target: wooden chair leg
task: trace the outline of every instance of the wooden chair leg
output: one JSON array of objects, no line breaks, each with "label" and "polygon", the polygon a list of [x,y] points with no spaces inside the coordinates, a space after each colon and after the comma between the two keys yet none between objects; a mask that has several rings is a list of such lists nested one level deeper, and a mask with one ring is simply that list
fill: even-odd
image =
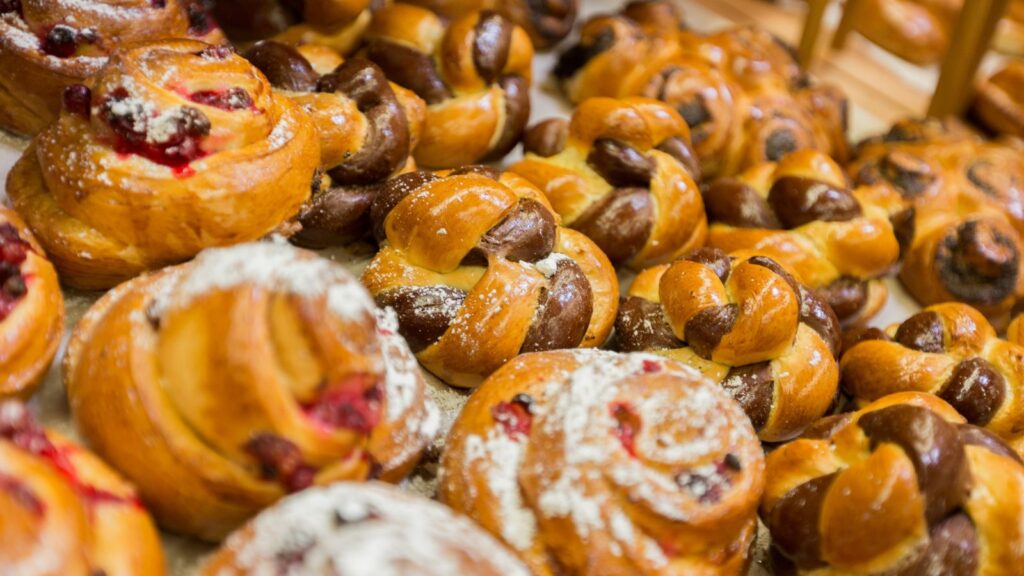
[{"label": "wooden chair leg", "polygon": [[840,21],[833,36],[832,43],[832,48],[836,50],[840,50],[844,48],[848,37],[855,27],[860,17],[860,12],[863,5],[863,0],[846,0]]},{"label": "wooden chair leg", "polygon": [[801,66],[806,69],[810,67],[813,59],[818,38],[820,34],[823,17],[829,0],[808,0],[808,8],[798,50],[798,59]]},{"label": "wooden chair leg", "polygon": [[928,111],[929,115],[940,117],[963,114],[969,104],[974,91],[974,82],[976,73],[981,61],[988,49],[997,25],[1005,11],[1009,0],[972,0],[965,2],[952,36],[949,49],[942,64],[940,76]]}]

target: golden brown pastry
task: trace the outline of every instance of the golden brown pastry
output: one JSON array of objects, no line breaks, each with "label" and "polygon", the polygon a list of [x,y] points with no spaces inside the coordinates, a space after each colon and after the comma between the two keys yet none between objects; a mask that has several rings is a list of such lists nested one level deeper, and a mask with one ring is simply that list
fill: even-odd
[{"label": "golden brown pastry", "polygon": [[378,0],[212,0],[213,13],[228,35],[235,42],[246,43],[269,38],[291,45],[312,44],[326,46],[345,54],[357,45],[372,19],[374,7],[382,3]]},{"label": "golden brown pastry", "polygon": [[467,14],[445,25],[437,15],[423,8],[402,4],[396,4],[378,11],[366,35],[367,44],[362,54],[378,65],[390,80],[413,91],[427,103],[426,120],[422,138],[413,155],[418,163],[428,167],[451,168],[483,161],[499,160],[516,145],[528,121],[530,110],[529,93],[533,48],[526,32],[496,12],[488,10]]},{"label": "golden brown pastry", "polygon": [[694,180],[700,176],[698,162],[692,148],[687,124],[673,109],[657,101],[643,98],[612,99],[592,98],[577,106],[571,121],[551,118],[531,128],[524,139],[525,158],[511,167],[511,171],[529,180],[544,192],[566,225],[582,232],[596,242],[615,264],[626,264],[637,268],[670,261],[703,245],[707,234],[707,224],[700,192]]},{"label": "golden brown pastry", "polygon": [[956,20],[964,0],[867,0],[860,5],[860,16],[856,21],[856,29],[868,39],[888,51],[910,62],[923,65],[935,62],[945,56]]},{"label": "golden brown pastry", "polygon": [[521,355],[493,374],[471,397],[450,433],[442,459],[440,499],[504,540],[538,576],[559,574],[744,575],[756,527],[756,507],[763,488],[763,454],[757,438],[739,406],[714,384],[689,367],[656,355],[574,350]]},{"label": "golden brown pastry", "polygon": [[999,22],[993,40],[993,49],[1003,53],[1018,57],[1024,56],[1024,0],[1009,0],[1003,17]]},{"label": "golden brown pastry", "polygon": [[164,528],[215,541],[284,495],[316,484],[373,478],[397,481],[410,471],[438,428],[438,409],[425,394],[426,385],[406,344],[397,335],[393,314],[375,317],[375,308],[366,292],[341,266],[286,244],[256,243],[205,251],[192,262],[131,280],[102,297],[76,327],[68,347],[63,371],[76,424],[98,453],[132,480]]},{"label": "golden brown pastry", "polygon": [[1024,137],[1024,61],[1018,59],[1008,60],[1005,67],[998,71],[979,86],[972,110],[973,115],[982,125],[993,133]]},{"label": "golden brown pastry", "polygon": [[1020,271],[1022,250],[1021,235],[1024,231],[1024,156],[1015,148],[1001,143],[985,141],[956,123],[927,120],[900,122],[884,136],[871,139],[860,146],[858,157],[848,168],[856,184],[876,187],[872,194],[897,198],[914,211],[904,213],[898,228],[904,240],[904,253],[900,279],[912,296],[925,306],[948,301],[961,301],[979,309],[999,329],[1005,327],[1011,307],[1024,291],[1024,275]]},{"label": "golden brown pastry", "polygon": [[271,574],[343,574],[347,576],[380,576],[386,574],[415,574],[421,576],[451,576],[460,574],[486,576],[529,576],[529,572],[515,556],[477,525],[436,502],[412,495],[384,484],[340,482],[327,487],[311,489],[288,498],[262,513],[230,537],[200,572],[208,576],[237,576]]},{"label": "golden brown pastry", "polygon": [[123,46],[142,41],[188,37],[213,43],[223,42],[223,36],[200,2],[191,0],[106,0],[69,2],[60,0],[6,0],[0,3],[0,127],[27,135],[33,135],[52,123],[61,112],[61,94],[66,87],[83,82],[102,68],[110,55]]},{"label": "golden brown pastry", "polygon": [[297,103],[310,115],[320,137],[321,163],[326,172],[325,177],[314,185],[313,195],[297,216],[302,229],[291,238],[302,246],[321,247],[350,243],[370,234],[369,207],[383,182],[397,173],[416,169],[411,156],[420,136],[425,113],[425,103],[410,91],[388,82],[380,68],[365,58],[355,57],[344,61],[334,52],[320,46],[307,45],[296,48],[273,41],[263,41],[246,50],[243,55],[266,75],[274,87]]},{"label": "golden brown pastry", "polygon": [[932,395],[915,393],[890,394],[859,411],[823,419],[799,439],[776,450],[767,456],[767,484],[761,507],[762,517],[771,532],[777,573],[823,576],[855,574],[869,576],[973,575],[1009,576],[1019,574],[1024,557],[1024,468],[1019,457],[997,437],[982,429],[967,424],[947,403]]},{"label": "golden brown pastry", "polygon": [[619,310],[615,326],[617,346],[621,351],[651,351],[691,365],[719,384],[742,405],[762,440],[770,442],[784,441],[798,435],[831,407],[837,393],[839,372],[836,357],[840,343],[839,322],[822,298],[794,280],[792,274],[769,257],[740,252],[729,255],[714,248],[705,248],[671,264],[650,268],[638,274]]},{"label": "golden brown pastry", "polygon": [[899,245],[886,207],[876,204],[871,188],[850,189],[845,173],[832,159],[820,152],[804,150],[790,154],[779,162],[757,165],[734,178],[719,179],[704,189],[704,200],[710,223],[708,245],[726,251],[749,250],[769,257],[794,270],[799,280],[818,292],[844,325],[861,323],[873,317],[885,303],[888,291],[882,279],[898,261]]},{"label": "golden brown pastry", "polygon": [[15,397],[26,398],[34,392],[50,367],[58,348],[64,328],[64,302],[54,268],[23,222],[13,211],[0,206],[0,399]]},{"label": "golden brown pastry", "polygon": [[611,331],[619,295],[616,275],[608,259],[592,241],[577,231],[559,226],[556,215],[542,193],[522,177],[483,166],[470,166],[446,173],[412,172],[387,181],[370,208],[375,234],[382,247],[361,278],[379,305],[395,308],[401,331],[422,364],[441,379],[459,387],[472,387],[511,358],[523,352],[602,345]]},{"label": "golden brown pastry", "polygon": [[407,3],[422,6],[452,20],[478,10],[494,10],[528,32],[534,46],[541,50],[549,48],[561,41],[572,31],[578,11],[578,0],[406,0]]},{"label": "golden brown pastry", "polygon": [[89,289],[106,288],[148,269],[189,259],[205,247],[249,241],[264,236],[294,214],[308,197],[320,154],[316,133],[307,115],[287,97],[274,94],[260,71],[227,48],[187,40],[137,45],[115,54],[88,86],[76,85],[64,92],[65,109],[58,122],[40,134],[11,171],[6,193],[54,262],[64,284]]},{"label": "golden brown pastry", "polygon": [[159,576],[164,574],[164,562],[156,528],[132,487],[94,455],[60,435],[39,425],[24,405],[15,401],[0,401],[0,565],[4,574],[40,576]]},{"label": "golden brown pastry", "polygon": [[931,306],[884,331],[872,328],[854,335],[842,357],[840,365],[844,390],[862,405],[895,392],[911,391],[935,394],[952,405],[969,423],[985,428],[1015,445],[1024,432],[1024,347],[1011,341],[1000,339],[993,328],[981,314],[969,306],[957,302]]}]

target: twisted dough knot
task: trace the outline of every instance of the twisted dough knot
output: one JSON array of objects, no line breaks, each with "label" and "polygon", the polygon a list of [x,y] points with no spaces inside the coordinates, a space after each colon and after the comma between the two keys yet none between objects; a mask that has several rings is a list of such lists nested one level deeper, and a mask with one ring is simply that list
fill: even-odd
[{"label": "twisted dough knot", "polygon": [[97,73],[112,53],[128,44],[167,38],[191,38],[216,43],[223,42],[223,36],[200,2],[189,0],[133,0],[78,2],[55,0],[19,0],[0,3],[0,126],[27,134],[35,134],[53,122],[61,111],[61,90]]},{"label": "twisted dough knot", "polygon": [[576,19],[579,0],[411,0],[407,3],[427,8],[449,19],[459,18],[469,13],[484,10],[494,10],[513,23],[523,28],[528,33],[534,47],[541,50],[550,48],[566,37],[572,30]]},{"label": "twisted dough knot", "polygon": [[483,576],[528,576],[529,572],[516,557],[497,541],[473,523],[440,504],[384,484],[340,482],[327,487],[304,491],[263,512],[246,526],[232,535],[200,572],[207,576],[238,576],[257,573],[345,574],[354,575],[415,573],[424,576],[450,576],[456,574],[471,574]]},{"label": "twisted dough knot", "polygon": [[425,383],[409,350],[395,332],[394,317],[374,318],[374,308],[366,292],[339,265],[284,245],[251,244],[204,252],[191,263],[130,281],[104,296],[78,325],[70,343],[64,371],[71,404],[80,429],[94,447],[134,481],[165,527],[207,539],[219,539],[243,521],[287,493],[343,479],[360,480],[375,477],[398,481],[410,470],[437,430],[438,410],[425,394]]},{"label": "twisted dough knot", "polygon": [[260,238],[297,212],[309,193],[318,157],[316,134],[306,115],[286,97],[273,94],[263,74],[228,49],[190,41],[137,45],[113,56],[102,72],[91,81],[91,88],[79,85],[68,90],[65,97],[66,112],[27,149],[8,179],[8,195],[52,257],[66,284],[101,289],[145,270],[190,258],[203,248]]},{"label": "twisted dough knot", "polygon": [[94,455],[55,432],[42,428],[22,403],[9,401],[0,403],[0,515],[3,519],[3,537],[0,541],[0,562],[9,574],[57,574],[73,576],[90,576],[96,574],[164,574],[164,563],[157,531],[131,486]]},{"label": "twisted dough knot", "polygon": [[823,419],[803,437],[776,450],[767,456],[767,484],[761,507],[762,517],[770,529],[779,569],[802,574],[855,574],[907,576],[925,574],[990,574],[998,576],[1018,574],[1024,554],[1024,469],[1019,456],[993,434],[965,423],[947,403],[929,394],[904,393],[887,396],[855,413],[848,413]]},{"label": "twisted dough knot", "polygon": [[370,208],[375,230],[382,247],[362,278],[379,305],[395,308],[402,333],[423,365],[447,382],[459,386],[472,386],[520,352],[602,345],[611,330],[618,298],[618,285],[612,265],[596,245],[580,233],[557,225],[556,217],[542,193],[521,177],[478,165],[446,173],[413,172],[388,181]]},{"label": "twisted dough knot", "polygon": [[424,166],[449,168],[477,162],[500,159],[516,145],[528,121],[530,109],[529,93],[533,48],[525,31],[494,11],[473,12],[455,20],[446,27],[440,18],[427,9],[397,3],[378,12],[368,32],[365,56],[381,67],[390,80],[413,91],[428,104],[422,140],[415,151],[415,160]]},{"label": "twisted dough knot", "polygon": [[33,393],[47,372],[57,351],[64,326],[64,303],[55,270],[23,222],[13,211],[0,206],[0,343],[0,400],[11,396],[26,398]]},{"label": "twisted dough knot", "polygon": [[863,5],[864,14],[873,14],[873,18],[862,18],[857,21],[857,30],[868,39],[888,51],[915,64],[929,64],[938,61],[946,54],[953,28],[963,6],[963,0],[871,0]]},{"label": "twisted dough knot", "polygon": [[244,43],[270,38],[292,45],[310,44],[330,47],[338,52],[347,53],[357,45],[371,20],[375,4],[380,4],[372,0],[213,0],[214,14],[227,33],[234,41]]},{"label": "twisted dough knot", "polygon": [[763,456],[758,440],[739,407],[711,382],[687,366],[657,356],[642,354],[623,355],[602,351],[578,350],[530,354],[517,357],[493,374],[472,396],[454,425],[442,457],[441,501],[468,515],[515,549],[535,574],[737,574],[743,569],[756,528],[755,509],[763,484]]},{"label": "twisted dough knot", "polygon": [[749,250],[768,256],[794,270],[800,280],[818,292],[845,325],[870,319],[885,303],[888,291],[881,279],[896,263],[899,257],[899,243],[886,207],[876,203],[870,189],[850,190],[843,170],[827,156],[819,152],[805,150],[788,155],[778,163],[767,163],[752,167],[737,177],[720,179],[704,189],[704,200],[710,222],[709,245],[726,251]]},{"label": "twisted dough knot", "polygon": [[780,441],[794,437],[831,407],[838,385],[837,355],[840,335],[838,321],[828,305],[817,295],[795,281],[791,274],[771,258],[740,252],[730,256],[717,249],[705,248],[676,263],[647,269],[638,275],[621,307],[615,324],[619,348],[624,351],[652,350],[687,363],[719,382],[742,405],[763,441]]},{"label": "twisted dough knot", "polygon": [[596,98],[583,102],[574,112],[571,122],[557,119],[547,120],[532,128],[524,139],[525,159],[509,168],[542,189],[566,224],[590,237],[615,264],[628,263],[637,268],[671,260],[704,244],[707,230],[703,204],[694,179],[699,176],[699,165],[690,144],[689,131],[684,120],[670,108],[658,101],[639,98],[622,99]]},{"label": "twisted dough knot", "polygon": [[330,178],[314,184],[314,194],[298,214],[302,229],[293,239],[301,245],[319,247],[348,243],[366,236],[370,230],[369,207],[384,181],[395,174],[416,167],[410,155],[418,140],[425,113],[423,101],[406,89],[390,84],[378,66],[363,58],[352,58],[343,62],[337,54],[315,46],[292,47],[272,41],[262,41],[246,51],[243,55],[265,74],[274,87],[297,103],[310,114],[317,128],[321,145],[321,163]]},{"label": "twisted dough knot", "polygon": [[885,331],[873,329],[851,336],[852,346],[844,353],[840,364],[844,390],[860,402],[869,402],[894,392],[915,391],[932,393],[947,401],[971,424],[984,427],[1012,442],[1024,434],[1024,401],[1020,388],[1024,380],[1024,347],[997,337],[994,329],[981,314],[969,306],[954,302],[932,306]]}]

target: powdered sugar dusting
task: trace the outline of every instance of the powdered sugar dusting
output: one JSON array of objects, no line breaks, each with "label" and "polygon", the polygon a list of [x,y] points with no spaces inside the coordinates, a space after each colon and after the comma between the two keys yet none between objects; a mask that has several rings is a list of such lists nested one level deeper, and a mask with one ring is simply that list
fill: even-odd
[{"label": "powdered sugar dusting", "polygon": [[489,490],[499,498],[499,513],[502,518],[501,536],[509,545],[519,550],[526,550],[532,545],[537,532],[536,520],[532,512],[525,507],[518,483],[517,473],[522,463],[524,452],[524,445],[517,439],[509,436],[498,429],[491,429],[486,438],[475,435],[471,435],[466,438],[466,465],[471,466],[476,461],[483,460]]}]

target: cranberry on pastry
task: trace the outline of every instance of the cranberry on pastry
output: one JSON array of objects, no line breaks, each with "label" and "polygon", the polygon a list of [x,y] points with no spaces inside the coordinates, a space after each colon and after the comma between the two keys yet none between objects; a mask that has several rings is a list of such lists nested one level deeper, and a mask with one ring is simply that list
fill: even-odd
[{"label": "cranberry on pastry", "polygon": [[839,322],[823,298],[796,281],[790,273],[769,257],[740,252],[729,255],[717,249],[704,248],[675,263],[649,268],[638,275],[620,307],[615,325],[617,346],[621,351],[653,351],[693,366],[718,383],[742,405],[763,441],[775,442],[791,439],[831,408],[837,392],[839,372],[836,357],[840,343]]},{"label": "cranberry on pastry", "polygon": [[763,451],[740,407],[711,381],[679,362],[648,354],[616,354],[608,351],[568,350],[519,355],[488,378],[470,398],[449,435],[442,459],[440,500],[471,517],[514,549],[536,575],[573,574],[687,574],[726,575],[743,573],[756,531],[756,507],[763,488]]},{"label": "cranberry on pastry", "polygon": [[64,284],[89,289],[107,288],[142,271],[185,260],[206,247],[238,243],[263,237],[296,213],[308,197],[320,156],[316,133],[307,115],[287,97],[273,93],[263,74],[228,48],[185,40],[136,45],[115,54],[88,86],[74,86],[65,92],[65,109],[58,122],[39,135],[14,167],[7,182],[8,196],[55,264]]},{"label": "cranberry on pastry", "polygon": [[529,180],[543,191],[566,225],[582,232],[595,241],[614,263],[642,267],[672,260],[703,245],[706,238],[707,225],[700,193],[694,180],[700,176],[698,162],[692,148],[687,124],[675,111],[658,101],[641,98],[614,99],[592,98],[580,104],[570,121],[550,119],[531,128],[524,139],[525,159],[510,167],[511,171]]},{"label": "cranberry on pastry", "polygon": [[134,482],[160,524],[171,530],[210,540],[220,539],[254,514],[286,494],[317,484],[373,478],[397,481],[410,471],[439,427],[437,407],[426,395],[426,384],[390,313],[379,317],[366,291],[340,266],[285,244],[262,243],[207,250],[190,263],[131,280],[102,297],[75,328],[65,360],[65,378],[75,422],[97,452]]},{"label": "cranberry on pastry", "polygon": [[572,30],[577,16],[579,0],[407,0],[407,3],[422,6],[450,19],[458,18],[472,12],[483,10],[495,10],[515,24],[526,30],[534,46],[541,50],[552,47],[567,36]]},{"label": "cranberry on pastry", "polygon": [[290,45],[312,44],[326,46],[345,54],[359,43],[373,16],[374,9],[382,3],[378,0],[206,0],[213,3],[213,13],[229,37],[236,42],[244,43],[271,38]]},{"label": "cranberry on pastry", "polygon": [[382,247],[363,275],[363,280],[379,305],[393,307],[398,314],[400,330],[423,365],[441,379],[456,386],[471,387],[519,353],[552,349],[601,346],[611,330],[618,298],[618,282],[609,260],[592,241],[577,231],[557,225],[557,217],[542,193],[522,177],[483,166],[471,166],[448,172],[432,173],[423,171],[404,174],[387,182],[371,208],[374,232]]}]

